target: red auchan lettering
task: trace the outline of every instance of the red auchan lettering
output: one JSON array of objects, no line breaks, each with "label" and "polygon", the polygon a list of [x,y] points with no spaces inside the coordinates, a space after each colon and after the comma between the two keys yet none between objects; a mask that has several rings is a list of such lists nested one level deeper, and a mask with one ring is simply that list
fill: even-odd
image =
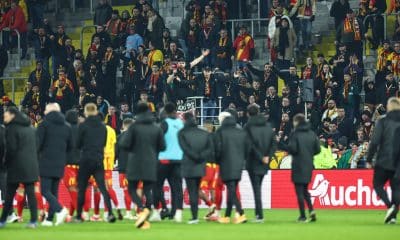
[{"label": "red auchan lettering", "polygon": [[[319,171],[315,170],[309,187],[309,191],[313,202],[316,208],[334,208],[375,209],[384,208],[384,204],[377,196],[372,185],[373,170],[325,170]],[[272,182],[271,189],[272,200],[271,204],[272,208],[297,208],[297,204],[293,185],[291,181],[291,174],[290,170],[276,170],[272,171],[271,182]],[[390,197],[391,190],[389,186],[386,189]]]}]

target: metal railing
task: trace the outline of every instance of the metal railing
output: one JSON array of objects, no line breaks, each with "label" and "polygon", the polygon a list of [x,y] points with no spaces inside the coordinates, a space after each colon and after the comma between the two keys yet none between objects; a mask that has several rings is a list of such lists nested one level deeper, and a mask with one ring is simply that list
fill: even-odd
[{"label": "metal railing", "polygon": [[[7,87],[6,81],[11,81],[11,99],[15,104],[16,97],[15,98],[16,88],[17,87],[16,82],[18,80],[23,80],[24,82],[24,88],[27,81],[28,81],[28,77],[1,77],[0,80],[3,81],[4,91],[5,93],[9,91],[6,91],[6,87]],[[21,103],[16,103],[18,105]]]},{"label": "metal railing", "polygon": [[[222,97],[218,97],[217,104],[217,106],[215,107],[205,107],[204,100],[207,99],[203,96],[196,96],[192,97],[188,97],[187,99],[188,101],[192,100],[195,101],[195,109],[197,114],[196,115],[197,117],[200,121],[200,126],[204,126],[204,123],[207,118],[215,119],[218,118],[218,117],[222,110]],[[217,115],[210,116],[204,115],[204,111],[208,109],[213,109],[217,110]]]},{"label": "metal railing", "polygon": [[[255,24],[259,25],[258,26],[258,32],[261,32],[261,23],[266,23],[266,26],[268,26],[269,18],[259,18],[255,19],[229,19],[225,22],[227,22],[227,28],[231,30],[231,38],[234,39],[235,39],[236,34],[235,33],[235,29],[240,28],[242,23],[242,25],[246,24],[250,24],[250,33],[254,38],[255,32]],[[268,32],[264,33],[267,34],[267,33]]]},{"label": "metal railing", "polygon": [[80,33],[80,48],[83,52],[83,38],[85,30],[92,28],[95,28],[96,31],[97,26],[95,25],[90,25],[88,26],[83,26]]},{"label": "metal railing", "polygon": [[[17,50],[18,56],[17,61],[16,68],[18,71],[21,67],[21,36],[18,30],[16,29],[12,30],[11,29],[10,32],[13,31],[17,34]],[[0,41],[3,46],[3,31],[0,31]],[[8,40],[9,42],[9,39]]]}]

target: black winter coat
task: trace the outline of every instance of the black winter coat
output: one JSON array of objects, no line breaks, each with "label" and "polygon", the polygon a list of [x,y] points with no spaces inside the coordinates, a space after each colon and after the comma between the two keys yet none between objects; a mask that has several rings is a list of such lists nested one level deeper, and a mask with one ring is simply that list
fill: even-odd
[{"label": "black winter coat", "polygon": [[5,162],[7,171],[7,182],[12,183],[32,183],[38,181],[39,177],[39,170],[36,143],[36,130],[31,126],[30,121],[26,116],[19,112],[12,121],[6,125],[6,158]]},{"label": "black winter coat", "polygon": [[259,116],[250,117],[248,122],[245,127],[247,133],[251,143],[251,152],[246,164],[246,168],[250,174],[262,175],[267,174],[268,166],[261,161],[264,156],[269,156],[270,160],[274,155],[276,147],[275,140],[275,133],[270,125],[263,116],[259,115]]},{"label": "black winter coat", "polygon": [[180,131],[178,136],[180,145],[184,153],[182,164],[182,176],[186,178],[190,178],[203,177],[205,174],[205,168],[206,162],[209,162],[213,158],[214,152],[213,140],[210,134],[206,131],[198,128],[194,121],[189,121],[185,123],[184,128]]},{"label": "black winter coat", "polygon": [[66,164],[67,158],[67,152],[72,148],[73,142],[70,126],[66,123],[64,115],[58,112],[49,112],[45,117],[43,122],[39,126],[37,130],[37,135],[38,139],[37,144],[39,156],[39,168],[41,177],[50,177],[61,178],[64,174],[64,169]]},{"label": "black winter coat", "polygon": [[5,131],[4,127],[0,125],[0,170],[1,172],[4,168],[5,170],[4,161],[4,156],[6,149],[5,135]]},{"label": "black winter coat", "polygon": [[295,183],[307,184],[311,181],[312,173],[314,168],[313,161],[314,156],[321,152],[320,143],[318,138],[314,132],[311,129],[308,123],[298,125],[294,131],[289,139],[289,143],[285,149],[292,155],[292,181]]},{"label": "black winter coat", "polygon": [[245,131],[237,127],[235,119],[232,117],[227,117],[223,122],[221,127],[217,131],[215,135],[216,162],[220,165],[220,173],[221,177],[224,182],[232,180],[240,180],[245,163],[249,155],[251,146],[249,140]]},{"label": "black winter coat", "polygon": [[100,4],[96,7],[95,11],[94,20],[94,25],[99,25],[103,26],[107,24],[107,23],[111,18],[113,8],[108,4],[106,4],[100,5]]},{"label": "black winter coat", "polygon": [[91,116],[86,118],[85,122],[79,125],[78,132],[78,148],[81,152],[80,164],[86,161],[95,161],[102,162],[104,157],[104,148],[106,144],[107,136],[107,130],[105,125],[98,116]]},{"label": "black winter coat", "polygon": [[396,169],[395,162],[393,159],[393,154],[395,149],[393,149],[393,142],[399,141],[398,140],[399,135],[395,135],[395,129],[400,128],[400,111],[393,111],[388,113],[385,117],[381,118],[376,124],[374,131],[372,135],[368,150],[367,158],[367,162],[371,163],[375,153],[377,153],[375,166],[377,166],[386,170],[393,171]]},{"label": "black winter coat", "polygon": [[79,163],[80,156],[80,152],[78,148],[77,149],[79,131],[78,124],[76,123],[70,123],[71,133],[72,142],[72,146],[71,147],[67,153],[67,164],[72,165],[78,165]]},{"label": "black winter coat", "polygon": [[155,125],[153,117],[151,113],[147,113],[138,115],[135,123],[131,125],[127,132],[127,135],[122,143],[122,147],[128,150],[130,153],[126,168],[127,180],[139,180],[155,182],[157,179],[158,156],[161,151],[165,150],[166,146],[162,129]]},{"label": "black winter coat", "polygon": [[[393,149],[394,149],[393,153],[393,157],[395,164],[396,168],[395,177],[398,179],[400,179],[400,141],[393,141]],[[400,127],[398,127],[395,131],[395,136],[400,136]]]}]

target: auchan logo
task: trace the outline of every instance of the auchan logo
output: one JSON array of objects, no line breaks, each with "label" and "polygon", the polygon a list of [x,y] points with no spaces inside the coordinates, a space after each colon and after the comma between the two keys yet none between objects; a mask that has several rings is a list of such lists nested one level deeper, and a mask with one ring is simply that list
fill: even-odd
[{"label": "auchan logo", "polygon": [[[309,191],[312,199],[313,204],[318,204],[321,206],[330,206],[334,207],[337,206],[352,207],[373,206],[380,207],[385,205],[377,196],[375,192],[372,187],[364,183],[364,179],[359,178],[354,182],[349,182],[346,186],[338,184],[333,184],[330,182],[334,182],[335,178],[330,181],[326,178],[324,174],[315,174],[314,180]],[[389,186],[386,190],[390,196],[391,194],[391,190]]]}]

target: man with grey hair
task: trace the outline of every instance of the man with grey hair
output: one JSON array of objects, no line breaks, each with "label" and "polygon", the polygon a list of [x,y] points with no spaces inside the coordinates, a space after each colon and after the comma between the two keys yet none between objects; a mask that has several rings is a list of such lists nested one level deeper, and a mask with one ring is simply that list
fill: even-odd
[{"label": "man with grey hair", "polygon": [[66,122],[64,116],[58,103],[51,103],[46,106],[44,113],[45,115],[44,121],[39,126],[37,132],[37,145],[39,156],[39,168],[42,194],[49,203],[49,213],[47,218],[42,222],[42,226],[50,227],[53,226],[53,219],[56,214],[56,219],[55,226],[59,225],[63,223],[68,213],[67,209],[63,208],[58,201],[58,189],[60,180],[64,173],[64,169],[66,164],[67,152],[71,149],[73,144],[72,135],[70,127]]}]

